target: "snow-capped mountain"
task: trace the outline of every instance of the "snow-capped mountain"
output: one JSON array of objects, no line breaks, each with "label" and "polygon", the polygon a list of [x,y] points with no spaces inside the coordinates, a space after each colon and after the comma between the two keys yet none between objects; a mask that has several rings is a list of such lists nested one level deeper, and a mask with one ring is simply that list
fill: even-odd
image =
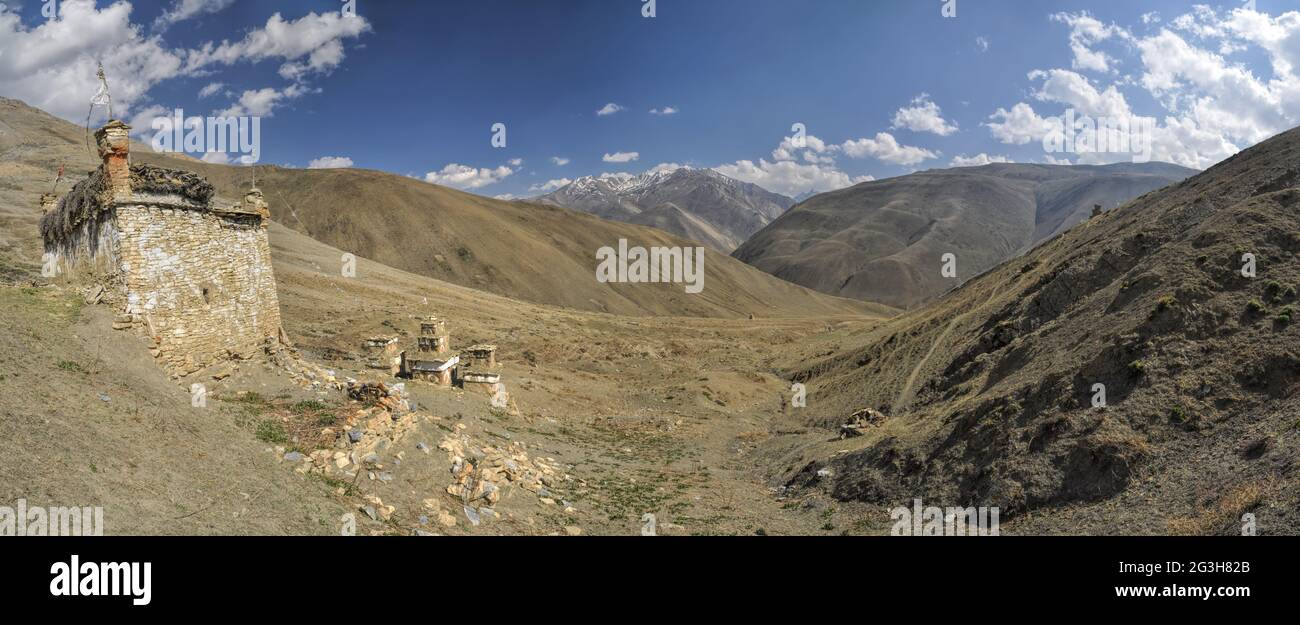
[{"label": "snow-capped mountain", "polygon": [[603,218],[654,226],[729,254],[750,236],[784,213],[794,202],[791,198],[766,191],[756,185],[735,180],[710,169],[679,168],[675,170],[657,170],[640,175],[618,174],[584,177],[536,200],[594,214]]}]

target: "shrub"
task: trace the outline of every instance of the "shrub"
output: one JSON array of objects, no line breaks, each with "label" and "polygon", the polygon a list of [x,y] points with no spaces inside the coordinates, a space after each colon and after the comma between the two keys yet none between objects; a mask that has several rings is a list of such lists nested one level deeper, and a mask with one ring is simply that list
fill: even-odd
[{"label": "shrub", "polygon": [[1267,309],[1263,303],[1257,299],[1251,299],[1247,305],[1247,312],[1252,315],[1262,315],[1267,313]]},{"label": "shrub", "polygon": [[258,423],[255,434],[256,438],[263,442],[273,444],[282,444],[288,442],[288,436],[282,424],[276,421],[270,420],[263,420]]},{"label": "shrub", "polygon": [[1128,367],[1131,374],[1135,377],[1139,377],[1145,374],[1149,364],[1143,360],[1136,360],[1131,362]]}]

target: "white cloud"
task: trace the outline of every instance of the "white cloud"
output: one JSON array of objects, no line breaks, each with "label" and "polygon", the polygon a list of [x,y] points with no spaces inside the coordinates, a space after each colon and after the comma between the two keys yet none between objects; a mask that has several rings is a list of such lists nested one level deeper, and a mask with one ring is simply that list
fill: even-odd
[{"label": "white cloud", "polygon": [[1039,116],[1029,104],[1022,102],[1013,106],[1011,110],[1000,108],[989,117],[990,121],[983,125],[989,128],[994,138],[1005,144],[1025,145],[1031,142],[1039,142],[1051,129],[1051,124],[1044,118]]},{"label": "white cloud", "polygon": [[845,141],[841,146],[845,154],[854,158],[871,157],[886,163],[909,166],[917,164],[928,159],[936,158],[939,154],[924,148],[902,145],[890,133],[880,132],[873,138],[865,138]]},{"label": "white cloud", "polygon": [[563,166],[567,165],[571,162],[569,158],[561,157],[557,156],[553,156],[550,160],[554,165],[559,166]]},{"label": "white cloud", "polygon": [[522,158],[513,158],[506,162],[512,167],[517,168],[522,166],[524,162]]},{"label": "white cloud", "polygon": [[242,61],[257,62],[267,59],[279,59],[284,61],[279,70],[281,77],[296,81],[309,73],[325,73],[337,67],[344,58],[343,40],[355,38],[372,30],[369,22],[362,16],[344,16],[339,13],[317,14],[313,12],[296,20],[287,21],[278,13],[273,14],[262,28],[251,31],[242,40],[235,42],[224,41],[218,45],[207,43],[187,55],[185,68],[186,72],[194,72],[213,64],[231,65]]},{"label": "white cloud", "polygon": [[273,111],[286,101],[299,97],[308,92],[307,88],[295,84],[281,90],[269,87],[256,90],[245,90],[237,102],[224,110],[215,113],[219,116],[251,116],[268,117],[273,115]]},{"label": "white cloud", "polygon": [[164,30],[171,25],[201,15],[215,13],[224,9],[233,4],[234,0],[175,0],[167,10],[155,20],[154,25],[155,29]]},{"label": "white cloud", "polygon": [[85,121],[88,105],[98,86],[94,80],[97,59],[102,60],[111,88],[115,116],[126,118],[134,105],[147,100],[147,94],[156,84],[175,76],[181,65],[181,56],[167,48],[158,36],[146,37],[129,20],[131,4],[119,1],[97,10],[93,0],[64,0],[60,5],[57,19],[39,21],[33,28],[25,27],[16,11],[0,3],[0,93],[26,102],[65,119]]},{"label": "white cloud", "polygon": [[1014,162],[1005,156],[991,156],[985,153],[981,153],[972,157],[961,155],[954,158],[950,163],[950,167],[965,167],[980,166],[995,163],[1007,163]]},{"label": "white cloud", "polygon": [[[336,67],[343,59],[342,41],[371,30],[365,18],[313,13],[289,22],[274,14],[263,28],[253,30],[238,42],[207,43],[194,50],[170,49],[159,35],[144,36],[145,27],[131,22],[132,2],[120,0],[97,10],[95,0],[62,0],[57,18],[25,26],[16,11],[0,3],[0,92],[64,118],[84,124],[88,103],[98,87],[94,80],[97,59],[103,62],[112,94],[114,116],[131,119],[140,105],[151,105],[150,90],[169,79],[203,76],[211,65],[277,59],[284,60],[280,73],[296,83],[287,87],[244,93],[250,100],[230,107],[236,111],[269,110],[280,102],[311,91],[300,82],[308,72],[325,72]],[[226,7],[228,0],[175,0],[164,15],[162,26]],[[225,84],[212,82],[200,91],[202,97],[210,97],[224,91]],[[90,123],[100,123],[107,112],[100,109]]]},{"label": "white cloud", "polygon": [[354,163],[352,159],[348,157],[324,156],[310,161],[308,165],[308,169],[322,169],[345,168],[352,167]]},{"label": "white cloud", "polygon": [[823,192],[842,188],[873,179],[870,175],[854,177],[840,170],[836,164],[835,155],[843,150],[840,146],[828,143],[816,136],[806,134],[800,142],[794,137],[784,137],[780,143],[772,152],[772,161],[760,158],[757,162],[748,159],[712,167],[715,171],[735,179],[755,184],[770,191],[793,197],[811,192]]},{"label": "white cloud", "polygon": [[200,160],[206,163],[223,165],[230,164],[231,161],[229,153],[225,152],[207,152],[200,155]]},{"label": "white cloud", "polygon": [[990,46],[990,42],[987,38],[983,36],[978,36],[975,41],[977,49],[981,52],[986,52]]},{"label": "white cloud", "polygon": [[1042,87],[1034,93],[1034,97],[1041,101],[1059,103],[1075,109],[1081,114],[1093,117],[1123,117],[1132,115],[1131,109],[1124,96],[1120,93],[1115,85],[1108,86],[1104,91],[1100,91],[1085,77],[1072,71],[1061,69],[1054,69],[1049,71],[1034,71],[1029,73],[1029,79],[1044,81]]},{"label": "white cloud", "polygon": [[518,198],[514,194],[510,193],[506,193],[493,196],[494,199],[505,201],[512,201]]},{"label": "white cloud", "polygon": [[568,178],[560,178],[558,179],[553,179],[541,184],[532,185],[529,190],[533,192],[539,192],[546,193],[560,189],[574,182]]},{"label": "white cloud", "polygon": [[608,103],[595,113],[599,116],[604,116],[611,115],[624,110],[624,107],[612,102]]},{"label": "white cloud", "polygon": [[670,172],[676,171],[682,169],[691,169],[691,167],[677,163],[661,163],[649,169],[645,173],[649,174],[653,173]]},{"label": "white cloud", "polygon": [[957,126],[943,119],[940,108],[937,104],[930,100],[928,94],[923,93],[912,100],[911,106],[902,108],[896,112],[892,122],[894,128],[901,128],[919,132],[925,132],[943,136],[948,136],[958,131]]},{"label": "white cloud", "polygon": [[198,92],[198,96],[200,99],[210,97],[217,94],[225,87],[225,83],[219,82],[213,82],[205,86]]},{"label": "white cloud", "polygon": [[615,153],[605,153],[602,158],[602,161],[608,163],[626,163],[638,160],[640,156],[638,152],[617,152]]},{"label": "white cloud", "polygon": [[831,166],[800,163],[795,161],[784,161],[770,162],[761,158],[757,163],[750,160],[743,160],[714,167],[715,171],[735,179],[755,184],[770,191],[793,197],[809,192],[821,192],[834,190],[875,179],[870,176],[853,177]]},{"label": "white cloud", "polygon": [[667,116],[676,114],[680,111],[677,107],[671,106],[666,106],[662,108],[655,108],[650,110],[651,115]]},{"label": "white cloud", "polygon": [[781,143],[772,152],[772,158],[777,161],[789,161],[801,159],[808,163],[815,164],[835,164],[834,154],[840,150],[839,146],[827,143],[815,135],[806,135],[797,140],[795,137],[784,137]]},{"label": "white cloud", "polygon": [[[1073,55],[1072,69],[1113,74],[1122,59],[1097,51],[1096,44],[1112,39],[1122,43],[1109,53],[1127,53],[1141,69],[1108,82],[1095,82],[1069,69],[1038,70],[1029,74],[1031,80],[1042,82],[1032,96],[1039,102],[1074,110],[1081,116],[1154,120],[1155,126],[1150,137],[1151,158],[1199,168],[1209,167],[1249,145],[1300,124],[1300,12],[1292,10],[1273,16],[1243,7],[1220,10],[1197,4],[1186,13],[1167,19],[1148,13],[1140,18],[1150,33],[1137,36],[1117,25],[1105,25],[1085,13],[1055,15],[1052,20],[1070,25],[1068,41]],[[986,124],[999,141],[1021,145],[1043,138],[1045,120],[1023,101],[1009,111],[999,108]],[[1152,102],[1136,112],[1124,92],[1130,89],[1142,89]],[[1078,163],[1123,159],[1126,154],[1082,154],[1075,155]],[[1246,63],[1258,57],[1268,61],[1263,68]]]},{"label": "white cloud", "polygon": [[1129,38],[1128,32],[1114,25],[1106,25],[1086,12],[1076,14],[1058,13],[1051,16],[1052,21],[1064,23],[1070,27],[1069,44],[1073,55],[1072,68],[1080,70],[1102,72],[1113,72],[1114,59],[1103,52],[1095,50],[1094,46],[1113,37],[1124,39]]},{"label": "white cloud", "polygon": [[476,168],[459,164],[453,163],[447,165],[440,171],[427,173],[423,179],[427,182],[442,185],[458,189],[475,189],[497,183],[512,175],[515,171],[504,165],[494,169],[484,168]]}]

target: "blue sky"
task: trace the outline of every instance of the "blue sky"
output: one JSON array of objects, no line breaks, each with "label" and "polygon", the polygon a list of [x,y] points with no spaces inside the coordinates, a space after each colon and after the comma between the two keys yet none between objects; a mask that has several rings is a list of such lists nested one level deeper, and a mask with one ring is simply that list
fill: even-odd
[{"label": "blue sky", "polygon": [[[1196,7],[1187,2],[955,0],[956,17],[944,17],[945,0],[656,0],[654,18],[643,17],[641,0],[503,0],[441,1],[355,0],[356,17],[339,15],[342,0],[209,0],[123,1],[63,0],[53,21],[42,16],[43,0],[25,0],[0,11],[0,92],[82,123],[93,85],[93,60],[104,61],[119,113],[145,134],[152,118],[178,107],[190,115],[246,114],[262,117],[261,162],[293,165],[345,164],[394,172],[493,196],[528,197],[580,176],[643,171],[665,164],[710,167],[791,196],[924,169],[1005,160],[1025,162],[1105,162],[1129,159],[1129,153],[1045,153],[1045,121],[1070,109],[1089,115],[1152,119],[1153,158],[1203,168],[1300,120],[1300,3],[1263,0]],[[493,148],[491,126],[506,124],[506,148]],[[802,145],[788,141],[793,123],[804,123],[808,137]]]}]

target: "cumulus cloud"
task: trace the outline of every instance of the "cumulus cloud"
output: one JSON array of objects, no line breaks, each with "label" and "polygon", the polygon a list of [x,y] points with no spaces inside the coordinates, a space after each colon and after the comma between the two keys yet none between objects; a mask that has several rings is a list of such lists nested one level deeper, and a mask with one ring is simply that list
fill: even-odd
[{"label": "cumulus cloud", "polygon": [[207,43],[187,54],[185,68],[186,72],[194,72],[215,64],[230,65],[242,62],[257,62],[269,59],[281,60],[280,75],[286,79],[298,80],[310,73],[326,73],[337,67],[345,59],[343,40],[359,37],[372,30],[369,22],[362,16],[345,16],[340,13],[317,14],[313,12],[296,20],[286,20],[278,13],[273,14],[262,28],[251,31],[242,39],[236,42],[224,41],[219,44]]},{"label": "cumulus cloud", "polygon": [[[1028,74],[1038,85],[1031,95],[1054,117],[1074,108],[1078,115],[1153,121],[1150,140],[1152,158],[1198,168],[1208,167],[1244,148],[1300,123],[1300,12],[1293,10],[1274,16],[1246,8],[1220,10],[1198,4],[1185,13],[1165,20],[1149,13],[1140,20],[1149,32],[1137,36],[1116,25],[1105,25],[1085,13],[1055,15],[1052,20],[1069,26],[1068,42],[1073,54],[1072,69],[1041,69]],[[1051,118],[1040,117],[1029,104],[1022,102],[1008,109],[999,108],[985,125],[999,142],[1022,145],[1044,137]],[[1113,72],[1121,60],[1140,66],[1138,71],[1110,82],[1089,80],[1077,71]],[[1109,38],[1124,42],[1118,49],[1133,57],[1120,59],[1097,52],[1094,45]],[[1127,154],[1076,154],[1079,162],[1099,162],[1125,159]],[[1136,111],[1124,91],[1141,89],[1152,103]],[[1248,53],[1268,61],[1264,68],[1253,68],[1234,56]]]},{"label": "cumulus cloud", "polygon": [[1073,56],[1072,67],[1079,70],[1102,72],[1112,72],[1115,60],[1103,52],[1093,49],[1096,45],[1113,37],[1124,39],[1130,38],[1127,31],[1114,25],[1106,25],[1086,12],[1076,14],[1058,13],[1051,16],[1052,21],[1064,23],[1070,27],[1069,44]]},{"label": "cumulus cloud", "polygon": [[198,92],[198,96],[200,99],[210,97],[220,92],[225,86],[225,84],[221,82],[213,82],[205,86]]},{"label": "cumulus cloud", "polygon": [[990,130],[994,138],[1005,144],[1025,145],[1031,142],[1040,142],[1052,127],[1050,122],[1036,113],[1031,105],[1022,102],[1016,104],[1009,110],[1000,108],[989,117],[990,121],[985,124]]},{"label": "cumulus cloud", "polygon": [[[0,3],[0,93],[20,99],[65,119],[84,122],[89,102],[98,87],[94,79],[98,60],[103,63],[111,88],[114,115],[126,120],[138,115],[140,107],[156,106],[149,95],[156,86],[168,80],[206,75],[214,64],[253,63],[268,59],[283,61],[280,74],[294,82],[287,87],[247,91],[224,112],[251,114],[259,110],[266,114],[285,101],[312,91],[302,83],[306,73],[330,71],[343,60],[343,41],[371,30],[364,18],[312,13],[290,22],[275,13],[262,28],[254,29],[238,42],[206,43],[193,50],[168,47],[158,34],[144,35],[142,26],[130,22],[132,3],[120,0],[98,9],[94,0],[62,0],[56,18],[25,26],[16,11]],[[169,5],[158,25],[163,26],[225,8],[230,3],[225,0],[176,0]],[[203,99],[225,92],[226,85],[212,81],[199,92]],[[107,112],[100,110],[91,122],[100,123]]]},{"label": "cumulus cloud", "polygon": [[930,150],[918,147],[902,145],[890,133],[880,132],[873,138],[865,138],[845,141],[841,147],[846,155],[855,158],[871,157],[886,163],[908,166],[917,164],[925,160],[937,158],[939,154]]},{"label": "cumulus cloud", "polygon": [[760,158],[757,163],[750,160],[743,160],[714,167],[715,171],[735,179],[755,184],[770,191],[793,197],[810,192],[821,192],[839,189],[874,179],[870,176],[853,177],[833,167],[789,161],[770,162]]},{"label": "cumulus cloud", "polygon": [[479,188],[500,182],[515,172],[505,164],[494,169],[486,168],[476,168],[451,162],[439,171],[426,173],[424,181],[463,190]]},{"label": "cumulus cloud", "polygon": [[352,167],[354,163],[352,159],[348,157],[332,156],[324,156],[310,161],[308,165],[308,169],[322,169],[345,168]]},{"label": "cumulus cloud", "polygon": [[281,90],[269,87],[255,90],[248,90],[244,91],[237,102],[229,107],[216,113],[219,116],[249,116],[268,117],[273,115],[274,110],[289,100],[294,99],[308,92],[307,88],[295,84]]},{"label": "cumulus cloud", "polygon": [[950,167],[965,167],[980,166],[995,163],[1005,163],[1014,162],[1005,156],[991,156],[985,153],[981,153],[971,157],[960,155],[954,158],[950,163]]},{"label": "cumulus cloud", "polygon": [[624,110],[624,107],[612,102],[608,103],[596,112],[597,116],[608,116]]},{"label": "cumulus cloud", "polygon": [[735,179],[754,184],[773,192],[793,197],[811,193],[835,190],[874,179],[870,176],[852,176],[840,170],[834,156],[842,151],[842,147],[825,141],[813,135],[800,137],[786,136],[772,152],[772,160],[760,159],[756,162],[748,159],[712,167],[715,171]]},{"label": "cumulus cloud", "polygon": [[154,28],[161,31],[176,23],[202,15],[216,13],[230,6],[235,0],[175,0],[169,8],[154,21]]},{"label": "cumulus cloud", "polygon": [[529,189],[530,191],[535,192],[548,193],[564,187],[574,182],[568,178],[551,179],[544,183],[532,185]]},{"label": "cumulus cloud", "polygon": [[948,136],[958,131],[957,126],[943,118],[940,107],[929,98],[928,94],[923,93],[912,100],[911,106],[901,108],[895,113],[892,124],[894,129],[900,128],[920,132],[925,132],[943,136]]},{"label": "cumulus cloud", "polygon": [[146,37],[130,20],[131,4],[121,1],[97,10],[94,0],[64,0],[60,5],[57,19],[42,20],[33,27],[26,27],[15,10],[0,3],[0,93],[26,102],[62,118],[85,120],[89,103],[98,86],[94,79],[97,68],[96,58],[101,60],[109,77],[115,115],[126,118],[136,104],[146,101],[148,92],[157,84],[175,76],[182,64],[181,55],[167,49],[158,36]]},{"label": "cumulus cloud", "polygon": [[640,156],[638,152],[616,152],[614,153],[605,153],[602,157],[602,161],[608,163],[626,163],[638,160]]}]

